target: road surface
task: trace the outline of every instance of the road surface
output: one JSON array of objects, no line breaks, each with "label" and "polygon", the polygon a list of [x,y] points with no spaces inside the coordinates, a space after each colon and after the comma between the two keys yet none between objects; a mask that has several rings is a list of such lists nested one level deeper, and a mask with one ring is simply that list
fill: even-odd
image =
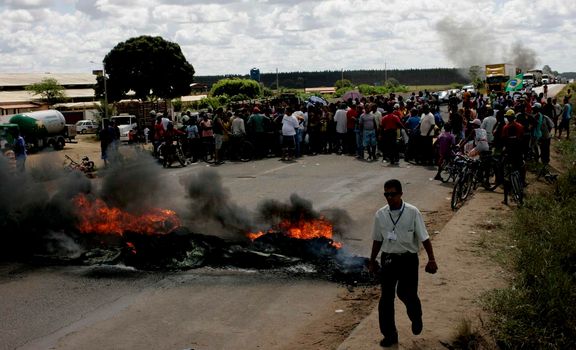
[{"label": "road surface", "polygon": [[[360,289],[351,292],[344,286],[329,282],[247,270],[223,270],[207,268],[178,273],[152,273],[123,268],[95,267],[55,267],[33,268],[23,265],[7,264],[0,267],[0,322],[4,325],[0,331],[0,349],[187,349],[248,349],[333,348],[346,337],[351,328],[372,309],[374,297],[372,291]],[[330,208],[343,208],[355,222],[340,239],[355,254],[368,256],[371,244],[370,236],[373,214],[385,202],[382,194],[384,180],[398,177],[404,184],[405,200],[418,206],[430,218],[436,211],[448,209],[451,188],[432,180],[436,170],[401,162],[401,166],[390,166],[381,162],[368,163],[346,156],[323,155],[303,158],[293,163],[284,163],[274,158],[246,163],[230,163],[211,168],[221,174],[223,186],[229,190],[229,201],[252,211],[264,198],[286,201],[293,192],[312,202],[315,209]],[[203,162],[185,168],[163,169],[158,165],[161,182],[169,183],[174,195],[185,202],[184,190],[179,185],[181,179],[198,173],[208,168]],[[83,145],[82,140],[76,145],[67,145],[67,153]],[[346,299],[364,300],[362,305]],[[202,232],[220,234],[226,232]]]}]

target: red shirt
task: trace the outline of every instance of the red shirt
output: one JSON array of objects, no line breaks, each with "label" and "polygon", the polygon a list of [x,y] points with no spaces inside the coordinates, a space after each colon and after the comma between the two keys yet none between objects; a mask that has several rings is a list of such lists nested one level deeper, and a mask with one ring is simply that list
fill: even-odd
[{"label": "red shirt", "polygon": [[381,127],[385,130],[396,130],[399,128],[404,128],[404,127],[400,119],[397,115],[393,113],[388,114],[382,118],[381,123]]},{"label": "red shirt", "polygon": [[162,123],[157,123],[155,124],[154,125],[154,136],[156,140],[160,140],[163,136],[165,130],[164,129]]},{"label": "red shirt", "polygon": [[[520,139],[522,138],[524,133],[524,129],[522,125],[516,121],[512,121],[514,122],[510,122],[506,125],[504,127],[502,131],[502,137],[503,139],[512,138]],[[514,125],[515,127],[513,128],[510,126]]]},{"label": "red shirt", "polygon": [[352,108],[348,110],[346,114],[347,120],[347,129],[354,129],[355,125],[355,120],[358,116],[356,109]]}]

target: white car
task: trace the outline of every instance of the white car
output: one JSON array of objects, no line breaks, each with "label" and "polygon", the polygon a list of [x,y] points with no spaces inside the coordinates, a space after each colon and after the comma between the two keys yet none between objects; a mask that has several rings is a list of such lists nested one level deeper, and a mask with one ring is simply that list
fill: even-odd
[{"label": "white car", "polygon": [[465,90],[471,93],[472,96],[476,95],[476,87],[475,89],[474,85],[464,85],[461,90],[463,94],[464,90]]},{"label": "white car", "polygon": [[97,122],[93,120],[80,120],[75,124],[76,128],[76,132],[80,134],[91,133],[96,133],[98,129],[98,125],[99,126]]}]

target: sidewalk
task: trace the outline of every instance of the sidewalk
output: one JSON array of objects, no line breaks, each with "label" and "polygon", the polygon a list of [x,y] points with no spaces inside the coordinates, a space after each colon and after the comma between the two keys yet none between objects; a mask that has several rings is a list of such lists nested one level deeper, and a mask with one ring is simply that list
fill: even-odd
[{"label": "sidewalk", "polygon": [[[406,314],[404,305],[396,297],[396,321],[399,334],[399,345],[391,349],[447,349],[442,343],[451,343],[451,338],[463,319],[468,319],[475,326],[486,320],[479,304],[479,296],[486,291],[505,286],[507,278],[504,271],[489,257],[491,244],[500,221],[510,213],[511,209],[501,204],[503,197],[501,188],[494,193],[478,189],[472,198],[465,203],[446,224],[440,233],[431,238],[439,271],[434,275],[424,273],[424,267],[427,261],[425,252],[420,253],[420,274],[419,295],[422,302],[424,330],[420,336],[412,335],[410,322]],[[376,307],[353,331],[350,335],[337,349],[342,350],[381,349],[378,342],[382,339],[378,324],[378,311]],[[449,206],[449,199],[440,198]]]}]

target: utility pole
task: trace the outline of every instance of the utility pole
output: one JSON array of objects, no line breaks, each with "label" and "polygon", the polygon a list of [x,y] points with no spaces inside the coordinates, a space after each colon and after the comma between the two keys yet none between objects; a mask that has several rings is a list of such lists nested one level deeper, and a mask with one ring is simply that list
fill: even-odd
[{"label": "utility pole", "polygon": [[276,89],[278,93],[279,91],[279,79],[278,68],[276,68]]},{"label": "utility pole", "polygon": [[[93,71],[93,74],[99,76],[101,72],[103,78],[104,90],[104,118],[108,119],[108,108],[107,87],[107,79],[104,62],[102,62],[102,71]],[[94,61],[90,61],[90,63],[96,64],[96,62]]]},{"label": "utility pole", "polygon": [[102,62],[103,70],[104,88],[104,104],[105,109],[104,111],[106,120],[108,117],[108,107],[107,88],[107,79],[104,62]]},{"label": "utility pole", "polygon": [[387,65],[386,60],[384,63],[384,67],[385,79],[384,83],[386,83],[388,79],[387,76]]},{"label": "utility pole", "polygon": [[343,73],[344,69],[342,67],[341,72],[341,81],[343,84],[344,77]]}]

